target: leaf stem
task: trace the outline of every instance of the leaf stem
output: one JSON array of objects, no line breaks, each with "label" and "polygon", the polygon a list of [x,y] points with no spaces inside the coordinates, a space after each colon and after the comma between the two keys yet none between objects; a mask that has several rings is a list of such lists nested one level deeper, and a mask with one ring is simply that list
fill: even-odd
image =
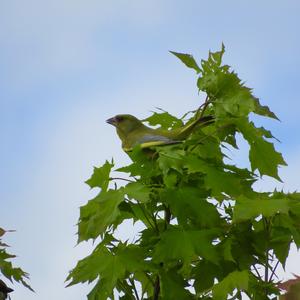
[{"label": "leaf stem", "polygon": [[109,180],[121,180],[129,182],[136,182],[134,180],[126,179],[127,178],[115,177],[110,177]]},{"label": "leaf stem", "polygon": [[258,271],[255,265],[253,265],[253,267],[259,279],[261,279],[261,276]]},{"label": "leaf stem", "polygon": [[137,203],[140,208],[141,208],[142,212],[145,217],[147,221],[150,226],[151,227],[155,230],[158,231],[158,229],[156,223],[154,223],[154,226],[152,223],[148,217],[148,216],[143,207],[141,204],[142,203],[137,202],[139,203]]},{"label": "leaf stem", "polygon": [[133,279],[131,278],[129,278],[129,280],[133,288],[136,299],[139,300],[140,299],[138,293]]}]

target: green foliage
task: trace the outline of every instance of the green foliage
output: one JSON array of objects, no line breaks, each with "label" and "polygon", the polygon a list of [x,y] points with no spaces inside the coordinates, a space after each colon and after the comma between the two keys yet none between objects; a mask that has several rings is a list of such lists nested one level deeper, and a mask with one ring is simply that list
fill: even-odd
[{"label": "green foliage", "polygon": [[249,276],[247,271],[236,271],[229,273],[224,279],[214,286],[212,290],[213,292],[213,298],[216,300],[221,300],[226,299],[228,294],[229,294],[235,289],[243,290],[247,290],[248,286]]},{"label": "green foliage", "polygon": [[29,289],[33,291],[33,290],[26,281],[28,278],[28,274],[18,267],[14,267],[11,261],[10,262],[11,259],[16,257],[17,256],[8,253],[7,251],[8,245],[2,241],[2,237],[8,232],[11,230],[4,230],[4,229],[0,227],[0,274],[2,273],[4,276],[12,282],[14,280],[22,284]]},{"label": "green foliage", "polygon": [[[273,145],[275,139],[270,131],[256,126],[249,118],[250,113],[277,119],[267,106],[262,106],[259,101],[228,66],[221,63],[225,49],[223,45],[221,51],[209,53],[208,59],[198,64],[191,55],[171,52],[188,67],[195,70],[198,76],[197,87],[208,96],[188,122],[198,116],[213,115],[214,123],[204,128],[196,130],[182,143],[143,150],[136,146],[129,155],[132,162],[127,166],[115,169],[112,163],[106,162],[101,168],[95,168],[92,176],[87,182],[91,188],[97,187],[101,189],[98,195],[81,208],[78,226],[78,242],[92,240],[97,244],[91,254],[78,262],[67,278],[70,285],[86,282],[96,282],[88,297],[89,300],[113,299],[116,292],[120,295],[118,299],[226,299],[231,295],[236,299],[242,299],[243,293],[252,299],[270,299],[280,292],[273,281],[278,263],[284,265],[292,242],[300,247],[300,194],[274,191],[261,193],[253,190],[253,184],[264,175],[280,180],[277,169],[286,164],[282,156]],[[249,160],[251,169],[243,169],[229,161],[223,149],[238,148],[236,140],[238,134],[249,143]],[[145,120],[151,125],[157,125],[165,129],[173,129],[183,125],[183,121],[190,113],[179,119],[161,110]],[[125,241],[117,237],[116,232],[125,220],[138,224],[139,233]]]}]

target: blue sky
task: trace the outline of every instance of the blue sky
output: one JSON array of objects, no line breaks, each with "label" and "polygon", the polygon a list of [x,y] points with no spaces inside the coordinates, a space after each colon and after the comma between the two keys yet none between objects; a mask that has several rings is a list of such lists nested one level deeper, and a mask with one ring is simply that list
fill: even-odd
[{"label": "blue sky", "polygon": [[[76,243],[76,224],[79,214],[79,207],[93,196],[84,182],[90,175],[93,167],[113,157],[119,166],[128,162],[112,127],[104,123],[106,119],[118,113],[131,113],[141,118],[146,117],[154,107],[161,107],[179,116],[199,105],[194,73],[185,67],[173,56],[169,54],[169,50],[191,53],[198,59],[205,58],[209,49],[218,51],[223,41],[226,47],[225,62],[232,65],[246,84],[254,89],[254,93],[279,116],[282,122],[262,121],[282,142],[276,146],[284,155],[289,165],[280,172],[285,184],[276,184],[288,190],[299,189],[300,145],[299,130],[299,93],[300,79],[299,75],[300,21],[299,16],[300,2],[296,0],[276,1],[232,1],[169,1],[89,1],[67,0],[39,1],[35,0],[21,1],[0,1],[0,123],[1,146],[0,164],[1,196],[0,225],[5,228],[18,230],[6,237],[12,252],[18,254],[17,263],[30,273],[32,285],[38,293],[34,294],[15,284],[14,300],[44,299],[83,300],[90,287],[81,286],[64,289],[64,280],[68,272],[79,258],[88,254],[91,249],[89,243],[74,247]],[[299,257],[294,250],[287,270],[297,272]],[[274,183],[267,180],[260,188],[274,187]]]}]

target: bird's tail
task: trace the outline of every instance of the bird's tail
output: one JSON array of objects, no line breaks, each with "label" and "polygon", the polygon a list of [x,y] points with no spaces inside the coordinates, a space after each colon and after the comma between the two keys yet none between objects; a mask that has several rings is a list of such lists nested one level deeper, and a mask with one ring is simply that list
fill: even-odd
[{"label": "bird's tail", "polygon": [[204,116],[199,118],[200,119],[195,120],[195,125],[200,124],[202,124],[206,126],[207,125],[214,123],[214,119],[215,120],[213,116],[209,115],[208,116]]},{"label": "bird's tail", "polygon": [[187,124],[182,128],[181,129],[179,135],[178,133],[178,138],[180,139],[184,139],[188,137],[192,132],[196,126],[199,126],[204,127],[214,123],[214,117],[210,115],[206,116],[204,116],[197,119]]}]

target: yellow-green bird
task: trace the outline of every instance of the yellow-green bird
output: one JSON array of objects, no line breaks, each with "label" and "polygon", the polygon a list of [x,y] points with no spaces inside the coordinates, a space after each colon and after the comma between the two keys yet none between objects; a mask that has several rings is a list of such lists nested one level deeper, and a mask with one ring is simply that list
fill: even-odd
[{"label": "yellow-green bird", "polygon": [[129,114],[119,114],[105,121],[116,127],[117,133],[122,142],[122,146],[123,150],[127,152],[132,150],[136,145],[140,145],[142,149],[143,148],[148,148],[154,146],[173,144],[178,143],[186,139],[192,132],[197,125],[205,126],[210,124],[214,121],[212,116],[207,116],[201,117],[179,128],[173,129],[171,130],[155,129],[148,127],[142,123],[142,121],[138,119],[134,116]]}]

